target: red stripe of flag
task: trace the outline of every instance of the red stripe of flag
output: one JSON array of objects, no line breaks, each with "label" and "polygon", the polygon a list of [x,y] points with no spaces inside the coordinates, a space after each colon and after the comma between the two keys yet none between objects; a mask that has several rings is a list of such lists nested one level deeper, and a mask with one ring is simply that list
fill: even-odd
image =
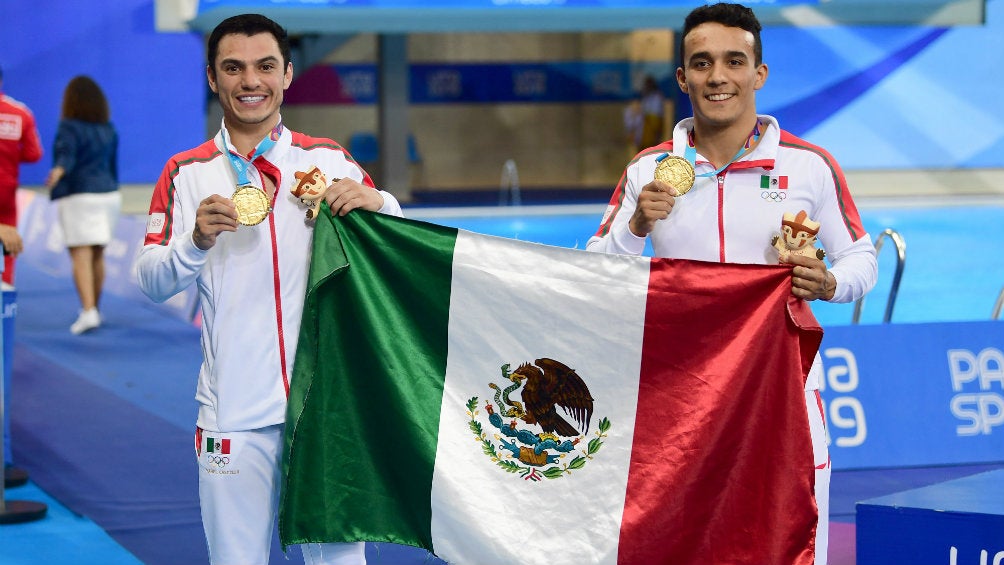
[{"label": "red stripe of flag", "polygon": [[[691,263],[680,268],[670,261],[655,261],[652,265],[644,332],[637,416],[619,543],[618,564],[701,565],[712,563],[813,564],[816,518],[812,448],[804,404],[804,379],[821,335],[800,331],[788,318],[789,307],[796,318],[807,304],[790,296],[790,276],[780,272],[774,277],[751,265],[747,276],[726,277]],[[767,346],[793,332],[800,334],[803,351]],[[693,351],[693,342],[673,338],[681,332],[703,337],[701,351]],[[703,292],[679,301],[681,288],[704,288]],[[773,297],[763,303],[742,298],[749,295]],[[763,288],[750,293],[751,285]]]}]

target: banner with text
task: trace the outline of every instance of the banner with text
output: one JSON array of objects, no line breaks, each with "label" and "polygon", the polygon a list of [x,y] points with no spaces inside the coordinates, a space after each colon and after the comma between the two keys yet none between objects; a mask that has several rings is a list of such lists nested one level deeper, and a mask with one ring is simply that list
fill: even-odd
[{"label": "banner with text", "polygon": [[1004,461],[1004,321],[917,324],[854,325],[826,328],[821,350],[825,376],[822,390],[834,469],[845,469],[979,463]]}]

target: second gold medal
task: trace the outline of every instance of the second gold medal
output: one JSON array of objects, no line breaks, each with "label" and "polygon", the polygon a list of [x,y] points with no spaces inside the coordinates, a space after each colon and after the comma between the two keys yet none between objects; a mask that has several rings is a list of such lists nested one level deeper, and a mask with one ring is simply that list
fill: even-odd
[{"label": "second gold medal", "polygon": [[687,159],[676,155],[668,154],[661,159],[656,167],[654,175],[654,180],[659,180],[668,184],[676,189],[680,195],[686,194],[694,185],[695,177],[695,172],[693,167]]}]

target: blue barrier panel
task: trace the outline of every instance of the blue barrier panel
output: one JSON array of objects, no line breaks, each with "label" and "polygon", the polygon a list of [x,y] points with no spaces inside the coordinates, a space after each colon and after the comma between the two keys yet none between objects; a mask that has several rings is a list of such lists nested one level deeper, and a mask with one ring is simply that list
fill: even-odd
[{"label": "blue barrier panel", "polygon": [[[14,330],[17,307],[16,302],[16,291],[12,288],[2,290],[2,331],[0,337],[3,348],[2,368],[3,386],[3,393],[0,397],[3,401],[3,460],[5,464],[10,464],[12,460],[12,450],[10,432],[10,394],[11,390]],[[0,263],[0,273],[4,268]]]},{"label": "blue barrier panel", "polygon": [[826,329],[820,351],[823,361],[825,376],[822,393],[831,443],[830,448],[834,469],[874,468],[995,462],[1004,460],[1004,321],[844,326]]},{"label": "blue barrier panel", "polygon": [[1004,469],[976,475],[857,503],[856,530],[856,565],[875,565],[936,563],[950,565],[998,565],[1004,562]]}]

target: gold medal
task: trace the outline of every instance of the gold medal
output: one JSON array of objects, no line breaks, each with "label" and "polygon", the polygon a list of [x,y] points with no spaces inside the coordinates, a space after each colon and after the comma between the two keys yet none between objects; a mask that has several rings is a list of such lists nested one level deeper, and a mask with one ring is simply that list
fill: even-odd
[{"label": "gold medal", "polygon": [[693,166],[685,158],[675,155],[667,154],[658,164],[655,170],[654,179],[664,182],[675,188],[681,196],[685,194],[693,187],[695,179],[695,172]]},{"label": "gold medal", "polygon": [[243,225],[250,226],[256,225],[264,220],[270,212],[270,204],[268,196],[263,190],[251,185],[238,186],[231,198],[234,203],[238,213],[238,222]]}]

